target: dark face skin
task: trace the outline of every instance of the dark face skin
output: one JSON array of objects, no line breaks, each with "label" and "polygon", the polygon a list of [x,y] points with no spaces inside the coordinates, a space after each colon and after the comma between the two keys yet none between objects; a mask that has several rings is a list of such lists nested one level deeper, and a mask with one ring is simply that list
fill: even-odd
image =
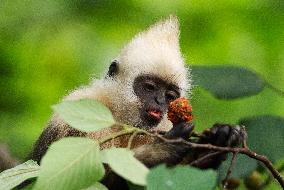
[{"label": "dark face skin", "polygon": [[[162,119],[162,118],[167,111],[169,103],[179,97],[180,97],[180,89],[175,85],[169,83],[156,76],[150,75],[139,75],[134,81],[133,88],[135,93],[141,101],[143,106],[140,109],[140,117],[142,121],[141,127],[154,127],[158,125]],[[119,70],[119,63],[117,60],[113,60],[109,68],[107,75],[109,77],[114,77],[118,74]]]},{"label": "dark face skin", "polygon": [[154,127],[158,125],[164,115],[167,111],[169,103],[174,100],[180,96],[179,88],[172,84],[170,84],[158,77],[150,75],[142,75],[137,77],[134,81],[133,89],[135,93],[139,98],[143,106],[140,110],[140,116],[143,122],[142,126]]}]

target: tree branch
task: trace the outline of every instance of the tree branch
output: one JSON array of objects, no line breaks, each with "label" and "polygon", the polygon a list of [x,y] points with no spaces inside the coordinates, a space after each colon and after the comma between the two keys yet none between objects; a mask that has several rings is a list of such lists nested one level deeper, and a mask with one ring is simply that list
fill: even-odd
[{"label": "tree branch", "polygon": [[231,174],[233,166],[235,165],[237,153],[233,153],[233,155],[232,159],[230,163],[230,166],[229,167],[225,178],[224,181],[223,189],[227,189],[228,184],[228,180]]},{"label": "tree branch", "polygon": [[[133,127],[124,126],[123,130],[119,132],[107,137],[99,142],[101,144],[118,137],[125,135],[136,133],[143,133],[150,136],[158,138],[163,141],[169,143],[175,143],[179,144],[181,143],[187,145],[191,148],[205,149],[212,150],[224,153],[225,152],[230,152],[236,154],[240,153],[248,156],[264,164],[268,170],[272,173],[273,177],[276,179],[283,189],[284,189],[284,180],[280,173],[274,167],[272,163],[266,156],[262,155],[260,155],[252,151],[247,147],[246,143],[244,143],[242,148],[238,147],[223,147],[215,146],[211,144],[200,144],[187,141],[181,138],[175,139],[168,139],[156,132],[157,133],[151,133],[145,130]],[[202,160],[207,158],[211,156],[216,154],[209,154],[209,156],[208,157],[204,156],[205,157],[199,158]],[[199,160],[195,160],[199,162],[201,161]],[[195,162],[191,163],[192,164]]]},{"label": "tree branch", "polygon": [[225,153],[223,152],[217,151],[219,152],[214,152],[207,154],[206,155],[199,158],[195,160],[190,163],[189,164],[189,165],[194,166],[199,166],[197,165],[203,162],[203,161],[209,159],[211,157],[213,157],[219,154]]},{"label": "tree branch", "polygon": [[105,143],[118,137],[126,135],[133,134],[133,133],[138,131],[139,129],[133,127],[133,128],[128,127],[124,127],[123,130],[120,131],[116,133],[113,133],[113,134],[106,137],[101,140],[99,140],[99,143],[100,145]]},{"label": "tree branch", "polygon": [[155,136],[160,139],[166,142],[171,143],[182,143],[187,145],[192,148],[205,149],[219,151],[227,152],[238,153],[246,155],[259,161],[265,165],[267,169],[271,172],[274,177],[279,183],[284,190],[284,180],[280,173],[276,170],[271,162],[266,156],[262,155],[260,155],[252,151],[248,148],[242,148],[224,147],[220,147],[209,144],[200,144],[189,142],[185,140],[180,138],[178,139],[167,139],[160,135],[152,135],[150,132],[150,135]]}]

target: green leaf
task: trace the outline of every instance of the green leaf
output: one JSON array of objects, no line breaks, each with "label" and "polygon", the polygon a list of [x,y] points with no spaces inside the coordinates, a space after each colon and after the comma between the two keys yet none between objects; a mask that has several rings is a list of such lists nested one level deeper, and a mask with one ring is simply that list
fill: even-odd
[{"label": "green leaf", "polygon": [[[284,143],[284,118],[273,116],[265,115],[267,116],[258,116],[247,118],[241,119],[240,124],[245,126],[248,134],[248,144],[251,149],[259,154],[263,154],[273,161],[280,160],[278,159],[284,158],[284,151],[283,147]],[[244,155],[239,154],[237,157],[236,163],[232,172],[231,176],[237,178],[242,178],[246,177],[252,173],[257,167],[257,161]],[[224,163],[223,163],[219,169],[219,178],[224,179],[231,160],[231,155]]]},{"label": "green leaf", "polygon": [[[232,172],[230,176],[236,178],[243,178],[248,177],[251,173],[253,171],[257,168],[257,161],[245,155],[239,154],[238,154],[236,159],[235,164],[233,167]],[[219,172],[219,179],[222,180],[224,179],[226,175],[231,162],[232,156],[233,155],[229,155],[227,159],[222,164],[219,168],[218,170]]]},{"label": "green leaf", "polygon": [[216,98],[221,99],[233,99],[242,97],[255,95],[259,93],[263,90],[265,86],[265,82],[254,72],[250,70],[240,67],[229,65],[215,65],[211,66],[192,66],[193,83],[202,87],[212,93]]},{"label": "green leaf", "polygon": [[263,116],[258,116],[247,118],[241,119],[239,123],[245,126],[248,134],[248,144],[250,148],[260,154],[263,154],[273,161],[275,161],[279,159],[284,158],[284,118],[276,116],[268,115],[261,115]]},{"label": "green leaf", "polygon": [[84,190],[108,190],[107,187],[106,187],[102,184],[98,182],[95,183],[91,186],[85,189],[81,189]]},{"label": "green leaf", "polygon": [[30,178],[37,177],[40,169],[39,165],[34,161],[32,160],[28,160],[28,161],[15,167],[4,171],[0,173],[0,189],[3,190],[8,190],[13,188],[20,184],[26,180]]},{"label": "green leaf", "polygon": [[217,174],[212,170],[201,170],[187,166],[178,166],[174,168],[170,169],[165,167],[165,165],[161,165],[151,170],[147,177],[147,190],[156,190],[160,189],[173,190],[183,190],[187,189],[194,190],[208,190],[212,189],[216,186]]},{"label": "green leaf", "polygon": [[109,109],[101,103],[95,100],[85,99],[84,100],[70,101],[64,101],[59,104],[53,106],[53,108],[60,116],[63,120],[73,127],[82,131],[89,132],[109,127],[115,123],[115,122]]},{"label": "green leaf", "polygon": [[99,147],[98,143],[91,139],[74,137],[68,137],[60,140],[52,144],[43,158],[41,164],[41,170],[37,181],[35,185],[36,189],[42,190],[46,189],[59,190],[63,190],[67,189],[70,190],[75,190],[79,189],[86,188],[98,181],[104,176],[104,168],[100,158]]},{"label": "green leaf", "polygon": [[103,162],[108,164],[112,169],[113,171],[122,177],[128,180],[134,184],[141,185],[146,185],[146,177],[149,171],[147,167],[145,166],[139,161],[134,157],[134,153],[128,149],[118,148],[112,148],[110,149],[106,149],[102,151],[101,151],[103,159]]}]

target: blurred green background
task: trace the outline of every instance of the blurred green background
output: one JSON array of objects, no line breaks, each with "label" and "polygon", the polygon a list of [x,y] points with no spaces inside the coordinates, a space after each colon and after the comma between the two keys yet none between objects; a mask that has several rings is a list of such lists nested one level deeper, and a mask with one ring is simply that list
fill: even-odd
[{"label": "blurred green background", "polygon": [[[51,105],[55,104],[71,90],[83,84],[87,84],[92,77],[99,77],[113,58],[119,53],[120,48],[138,32],[143,30],[158,20],[166,17],[170,14],[175,14],[179,17],[181,26],[181,48],[188,64],[230,64],[239,65],[253,70],[260,74],[270,83],[280,89],[284,90],[284,0],[220,0],[216,1],[204,0],[181,0],[177,1],[155,0],[133,0],[129,1],[101,0],[49,0],[45,1],[31,0],[0,0],[0,141],[8,144],[13,154],[20,159],[24,159],[47,122],[52,112]],[[210,126],[216,122],[236,124],[240,117],[264,114],[271,114],[284,116],[284,98],[267,89],[257,96],[230,101],[218,100],[201,88],[195,87],[191,97],[198,131]]]}]

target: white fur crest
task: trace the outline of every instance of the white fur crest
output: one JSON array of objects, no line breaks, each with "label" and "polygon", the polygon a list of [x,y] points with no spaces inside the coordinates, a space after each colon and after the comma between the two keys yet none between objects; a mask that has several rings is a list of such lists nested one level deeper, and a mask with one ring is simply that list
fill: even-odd
[{"label": "white fur crest", "polygon": [[[181,96],[185,96],[188,88],[190,89],[190,79],[188,79],[188,71],[185,66],[184,61],[179,46],[179,26],[177,18],[171,15],[168,19],[159,22],[150,27],[149,29],[136,35],[131,42],[124,47],[117,59],[119,63],[119,71],[115,78],[109,77],[96,80],[88,87],[84,87],[75,91],[65,98],[70,100],[86,98],[95,99],[102,102],[108,107],[109,107],[117,121],[127,123],[136,126],[141,122],[139,111],[139,109],[142,105],[138,98],[133,91],[133,83],[135,78],[139,75],[148,74],[157,76],[179,87],[181,91]],[[159,130],[168,131],[172,126],[165,114],[159,126],[154,129]]]},{"label": "white fur crest", "polygon": [[152,74],[157,75],[162,78],[170,82],[175,84],[182,89],[182,95],[186,95],[184,93],[189,87],[189,80],[187,76],[188,71],[185,67],[184,60],[180,51],[179,42],[179,27],[178,20],[175,16],[171,16],[167,19],[159,22],[150,27],[149,29],[136,35],[131,42],[124,47],[121,52],[117,59],[120,63],[120,69],[123,73],[122,79],[128,78],[128,80],[133,80],[137,75],[142,74]]}]

